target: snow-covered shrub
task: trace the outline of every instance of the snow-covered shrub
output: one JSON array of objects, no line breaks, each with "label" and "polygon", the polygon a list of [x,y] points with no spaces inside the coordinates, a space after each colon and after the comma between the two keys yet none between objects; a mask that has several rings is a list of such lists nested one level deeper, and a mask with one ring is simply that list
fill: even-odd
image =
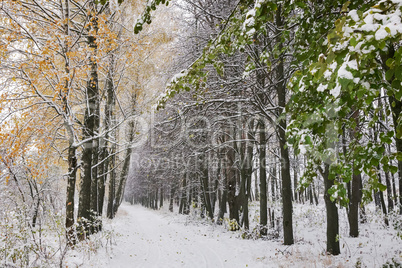
[{"label": "snow-covered shrub", "polygon": [[388,216],[391,224],[392,224],[393,228],[397,231],[397,235],[401,240],[402,238],[402,217],[398,212],[394,211],[392,212],[390,212]]},{"label": "snow-covered shrub", "polygon": [[[8,172],[0,173],[0,267],[57,267],[62,265],[64,256],[67,249],[65,236],[66,232],[64,227],[65,221],[63,209],[64,202],[63,198],[59,195],[63,186],[63,180],[57,167],[50,168],[40,173],[35,173],[21,162],[21,165],[8,165]],[[5,166],[0,164],[0,170]]]},{"label": "snow-covered shrub", "polygon": [[227,222],[228,230],[232,231],[236,231],[240,230],[240,227],[237,221],[235,220],[237,219],[233,219],[231,220],[227,218],[225,218],[226,222]]},{"label": "snow-covered shrub", "polygon": [[242,239],[249,239],[256,240],[260,238],[261,238],[261,227],[260,225],[256,225],[251,231],[249,230],[244,230],[241,235]]},{"label": "snow-covered shrub", "polygon": [[397,268],[402,267],[402,263],[398,260],[393,258],[391,260],[386,262],[386,263],[381,266],[384,268]]},{"label": "snow-covered shrub", "polygon": [[23,267],[29,263],[29,253],[34,249],[34,245],[30,238],[30,231],[28,227],[25,223],[24,217],[17,211],[9,211],[2,214],[0,225],[0,255],[1,265],[6,267],[11,266]]}]

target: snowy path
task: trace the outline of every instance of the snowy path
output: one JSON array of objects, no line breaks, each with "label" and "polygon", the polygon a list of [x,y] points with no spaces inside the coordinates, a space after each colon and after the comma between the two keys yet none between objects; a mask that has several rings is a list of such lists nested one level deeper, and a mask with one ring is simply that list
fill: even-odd
[{"label": "snowy path", "polygon": [[[204,226],[196,227],[174,222],[169,222],[163,215],[139,206],[131,206],[123,204],[120,209],[120,213],[114,222],[119,222],[118,226],[115,226],[115,230],[121,234],[117,239],[117,247],[114,247],[112,256],[108,263],[103,263],[102,267],[120,268],[133,267],[256,267],[255,262],[258,257],[253,256],[251,249],[247,250],[247,245],[242,240],[243,244],[240,248],[237,239],[221,240],[219,238],[212,238],[205,232],[208,227]],[[248,241],[255,245],[255,241]],[[250,266],[252,262],[254,265]]]},{"label": "snowy path", "polygon": [[[395,258],[402,260],[402,250],[400,246],[400,239],[396,237],[396,231],[391,228],[385,228],[379,225],[377,221],[361,226],[361,235],[358,239],[347,237],[348,230],[345,215],[340,228],[342,238],[341,242],[342,254],[338,256],[328,256],[324,254],[325,242],[325,209],[318,207],[311,207],[299,205],[296,209],[295,222],[294,226],[296,243],[291,246],[284,246],[280,240],[246,240],[239,238],[241,233],[227,231],[224,227],[204,222],[196,216],[186,216],[168,212],[165,208],[159,211],[154,211],[138,206],[122,204],[115,219],[111,221],[105,219],[105,230],[114,229],[113,242],[111,246],[109,242],[99,247],[96,253],[85,248],[90,247],[90,243],[80,251],[71,252],[66,267],[126,268],[179,267],[189,267],[193,268],[202,267],[270,267],[355,267],[355,263],[360,263],[362,267],[380,267],[388,260]],[[103,239],[97,241],[106,241]]]}]

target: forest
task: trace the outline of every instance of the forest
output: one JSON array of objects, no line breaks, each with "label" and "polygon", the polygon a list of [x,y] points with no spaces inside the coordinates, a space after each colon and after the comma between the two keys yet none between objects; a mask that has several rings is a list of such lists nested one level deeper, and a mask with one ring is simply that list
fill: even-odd
[{"label": "forest", "polygon": [[[250,254],[242,256],[250,267],[307,267],[311,259],[301,258],[309,244],[313,249],[318,242],[307,238],[310,228],[320,230],[320,247],[316,267],[330,267],[329,261],[338,262],[335,267],[402,267],[402,70],[402,0],[141,0],[0,0],[0,267],[93,267],[98,256],[111,254],[100,267],[119,267],[109,262],[113,257],[125,267],[135,267],[131,260],[122,260],[111,248],[124,250],[124,242],[137,243],[120,237],[118,232],[157,243],[160,236],[172,233],[179,240],[196,239],[194,253],[203,256],[205,263],[190,266],[192,250],[184,251],[181,262],[152,253],[148,242],[147,259],[160,258],[160,263],[136,262],[137,267],[173,267],[216,267],[218,260],[222,267],[244,267],[240,262],[226,263],[229,251],[214,256],[204,245],[203,238],[193,236],[186,228],[201,228],[207,237],[219,239],[234,250],[257,240],[258,250],[250,246]],[[248,260],[247,255],[273,247],[280,252],[275,263],[268,261],[268,255]],[[365,245],[374,245],[379,259],[373,262],[355,253]],[[371,236],[386,238],[378,254],[376,241],[364,239]],[[185,243],[159,245],[159,251],[169,251],[169,246],[186,247]],[[128,248],[130,257],[140,255],[141,247]],[[157,216],[174,223],[169,230]],[[220,248],[208,240],[217,252]]]}]

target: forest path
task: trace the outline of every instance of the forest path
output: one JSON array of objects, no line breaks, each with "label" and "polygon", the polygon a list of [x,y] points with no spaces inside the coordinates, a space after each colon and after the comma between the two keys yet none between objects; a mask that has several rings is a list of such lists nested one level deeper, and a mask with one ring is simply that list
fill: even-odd
[{"label": "forest path", "polygon": [[[70,253],[68,268],[74,267],[119,268],[187,267],[191,268],[208,267],[214,268],[229,267],[251,267],[255,268],[264,267],[268,268],[283,267],[309,268],[314,267],[354,267],[358,263],[362,263],[361,267],[380,267],[388,260],[396,258],[402,261],[402,254],[400,240],[396,235],[394,228],[385,228],[377,223],[382,219],[380,214],[376,221],[360,226],[361,235],[358,239],[348,237],[347,218],[344,214],[340,225],[342,254],[334,256],[324,254],[325,246],[325,212],[324,205],[317,206],[306,206],[302,204],[295,206],[294,226],[296,243],[291,246],[284,246],[281,240],[241,239],[241,232],[230,232],[224,227],[209,223],[195,215],[186,216],[168,212],[166,207],[156,211],[136,205],[131,205],[123,203],[119,209],[115,219],[111,220],[104,219],[104,226],[105,232],[99,233],[103,238],[93,240],[102,242],[103,246],[99,246],[96,253],[87,249],[89,244],[80,249]],[[373,217],[376,210],[374,206],[365,211]],[[110,233],[113,229],[112,243],[104,237]]]},{"label": "forest path", "polygon": [[[113,221],[117,223],[114,227],[115,231],[119,233],[115,242],[110,259],[106,262],[102,263],[100,267],[120,268],[135,267],[265,267],[253,253],[260,245],[254,241],[244,241],[237,239],[220,239],[219,234],[211,235],[208,233],[211,226],[200,225],[202,226],[188,225],[183,222],[172,221],[172,217],[163,214],[163,212],[157,212],[135,205],[122,204],[120,208],[117,217]],[[181,219],[185,219],[184,215]],[[237,242],[244,242],[240,244]]]}]

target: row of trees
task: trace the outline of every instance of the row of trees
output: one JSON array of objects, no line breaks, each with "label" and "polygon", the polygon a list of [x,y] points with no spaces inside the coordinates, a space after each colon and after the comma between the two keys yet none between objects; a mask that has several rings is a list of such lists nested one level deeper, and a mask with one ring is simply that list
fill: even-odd
[{"label": "row of trees", "polygon": [[[282,205],[283,244],[293,244],[292,203],[305,197],[318,203],[318,193],[323,193],[327,212],[327,251],[335,255],[339,254],[338,205],[347,207],[351,237],[358,237],[359,211],[364,214],[364,206],[374,198],[384,214],[384,222],[388,212],[396,209],[402,212],[402,173],[400,144],[401,58],[401,4],[397,1],[234,1],[183,1],[182,6],[189,15],[183,21],[189,28],[184,48],[180,48],[179,62],[188,67],[174,76],[157,105],[161,109],[152,116],[152,126],[146,143],[134,150],[132,179],[126,194],[127,199],[155,208],[162,204],[165,195],[169,193],[171,210],[175,199],[180,203],[180,213],[189,213],[191,207],[202,206],[202,214],[221,223],[226,212],[233,229],[249,227],[248,208],[250,200],[260,200],[260,235],[267,236],[269,219],[274,222],[271,210],[267,207],[269,196],[274,201],[279,195]],[[383,192],[386,189],[387,207]]]},{"label": "row of trees", "polygon": [[[100,1],[44,0],[6,1],[0,3],[0,57],[1,83],[0,96],[0,154],[1,204],[8,204],[0,210],[1,234],[16,225],[10,223],[16,219],[15,212],[22,220],[17,223],[31,233],[22,239],[17,236],[1,236],[2,242],[11,246],[1,252],[3,262],[21,266],[30,264],[26,256],[33,254],[35,260],[41,259],[40,253],[47,250],[38,244],[40,234],[46,224],[53,221],[52,216],[66,211],[62,217],[67,235],[67,243],[71,246],[102,228],[101,216],[105,210],[108,218],[113,218],[121,202],[129,168],[130,146],[141,132],[137,127],[136,118],[140,113],[140,108],[146,97],[143,91],[159,63],[154,57],[164,60],[167,56],[156,55],[158,48],[172,41],[171,34],[161,27],[144,30],[141,34],[135,36],[133,26],[146,3],[135,1]],[[36,249],[26,247],[26,240],[31,236],[38,239],[32,242]],[[13,247],[16,241],[20,241],[22,245]],[[60,231],[63,226],[56,226],[56,232]],[[61,191],[67,194],[54,194]],[[104,209],[105,200],[108,206]]]}]

